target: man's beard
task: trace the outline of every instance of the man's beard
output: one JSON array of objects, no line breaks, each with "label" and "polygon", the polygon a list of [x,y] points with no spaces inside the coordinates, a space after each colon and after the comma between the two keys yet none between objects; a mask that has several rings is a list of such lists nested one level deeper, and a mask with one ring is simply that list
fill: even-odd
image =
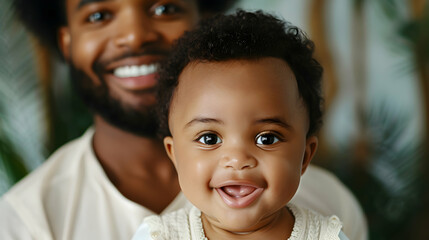
[{"label": "man's beard", "polygon": [[109,89],[100,71],[95,70],[97,76],[101,83],[98,85],[94,84],[93,80],[84,72],[78,69],[71,64],[70,68],[73,85],[77,92],[89,108],[109,123],[123,130],[136,135],[144,137],[155,138],[157,137],[158,124],[158,119],[156,116],[156,108],[154,105],[148,106],[140,106],[136,108],[123,102],[113,96],[109,91]]}]

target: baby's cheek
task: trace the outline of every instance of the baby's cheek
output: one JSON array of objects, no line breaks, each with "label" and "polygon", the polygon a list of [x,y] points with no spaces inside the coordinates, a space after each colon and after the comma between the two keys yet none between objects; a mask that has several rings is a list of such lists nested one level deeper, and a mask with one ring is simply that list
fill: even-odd
[{"label": "baby's cheek", "polygon": [[287,203],[295,194],[298,188],[300,180],[300,174],[298,170],[295,171],[285,172],[281,174],[280,172],[277,174],[273,174],[271,177],[273,180],[271,185],[274,197],[279,199]]},{"label": "baby's cheek", "polygon": [[196,206],[202,210],[204,203],[208,201],[207,197],[209,193],[208,185],[205,184],[206,180],[201,178],[201,173],[194,171],[190,171],[185,173],[186,172],[179,173],[179,181],[182,191],[188,200],[189,200]]}]

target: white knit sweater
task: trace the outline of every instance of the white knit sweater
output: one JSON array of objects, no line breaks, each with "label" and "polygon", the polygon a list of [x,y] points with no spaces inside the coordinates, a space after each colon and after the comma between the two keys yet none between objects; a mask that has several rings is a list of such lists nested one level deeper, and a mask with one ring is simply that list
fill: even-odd
[{"label": "white knit sweater", "polygon": [[[207,240],[202,224],[200,210],[195,207],[188,209],[183,209],[161,216],[156,215],[145,218],[142,224],[134,235],[133,240]],[[289,204],[288,207],[292,212],[295,218],[295,223],[289,240],[305,240],[309,239],[316,240],[343,240],[348,238],[341,232],[342,225],[337,216],[325,217],[314,211]]]}]

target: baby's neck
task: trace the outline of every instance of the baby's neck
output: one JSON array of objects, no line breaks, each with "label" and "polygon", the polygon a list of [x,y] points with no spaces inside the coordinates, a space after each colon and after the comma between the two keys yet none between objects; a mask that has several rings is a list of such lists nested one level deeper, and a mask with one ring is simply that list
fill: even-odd
[{"label": "baby's neck", "polygon": [[229,229],[223,227],[218,221],[214,221],[202,213],[201,218],[203,225],[204,231],[206,236],[209,240],[228,239],[234,240],[235,239],[244,239],[248,240],[259,239],[288,239],[290,236],[295,222],[294,217],[291,211],[286,207],[285,207],[264,219],[260,223],[255,223],[254,228],[243,231],[232,231]]}]

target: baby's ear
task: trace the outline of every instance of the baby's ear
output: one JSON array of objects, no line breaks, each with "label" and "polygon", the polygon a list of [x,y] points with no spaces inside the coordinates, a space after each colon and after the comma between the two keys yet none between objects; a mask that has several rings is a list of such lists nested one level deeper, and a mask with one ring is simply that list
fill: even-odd
[{"label": "baby's ear", "polygon": [[163,143],[164,141],[164,146],[168,156],[173,163],[175,165],[176,165],[176,161],[174,153],[174,142],[172,137],[171,136],[167,136],[166,138],[165,136]]},{"label": "baby's ear", "polygon": [[312,159],[314,156],[317,149],[318,143],[318,138],[315,136],[311,136],[307,138],[306,143],[305,152],[302,164],[301,176],[305,172]]}]

